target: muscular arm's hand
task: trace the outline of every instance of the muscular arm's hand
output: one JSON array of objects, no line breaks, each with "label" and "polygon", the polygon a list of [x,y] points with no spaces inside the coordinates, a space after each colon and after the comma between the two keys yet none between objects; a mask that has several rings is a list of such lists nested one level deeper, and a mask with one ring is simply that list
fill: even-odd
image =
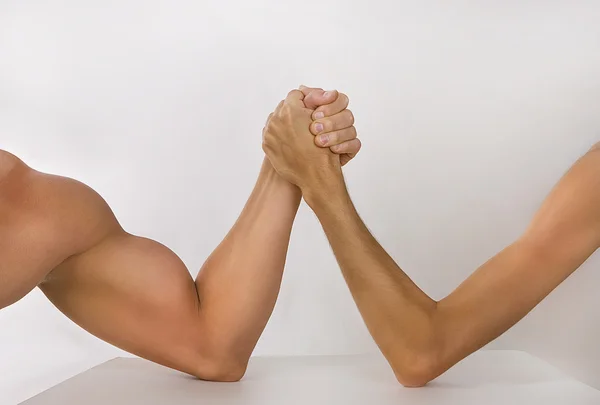
[{"label": "muscular arm's hand", "polygon": [[[574,165],[549,196],[524,235],[482,266],[445,299],[436,302],[417,287],[372,236],[358,215],[347,192],[341,171],[335,159],[319,150],[309,148],[306,140],[310,135],[299,130],[291,134],[274,126],[268,133],[265,150],[276,170],[289,180],[300,186],[305,199],[317,215],[329,240],[347,283],[369,330],[393,369],[399,382],[407,386],[423,386],[465,357],[497,337],[521,319],[578,267],[598,248],[600,240],[600,149],[594,149]],[[284,115],[301,123],[305,118],[300,109],[288,108]],[[293,159],[293,151],[307,154],[303,160]]]}]

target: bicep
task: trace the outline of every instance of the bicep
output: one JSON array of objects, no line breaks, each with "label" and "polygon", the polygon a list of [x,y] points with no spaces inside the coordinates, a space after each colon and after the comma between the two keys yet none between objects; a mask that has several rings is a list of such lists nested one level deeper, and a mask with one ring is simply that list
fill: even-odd
[{"label": "bicep", "polygon": [[96,336],[127,351],[166,365],[182,369],[182,359],[193,359],[198,355],[188,350],[195,350],[200,332],[199,325],[198,298],[194,282],[182,261],[169,249],[154,241],[120,232],[106,238],[95,247],[83,254],[71,258],[54,271],[48,281],[42,285],[42,290],[57,307],[75,322]]}]

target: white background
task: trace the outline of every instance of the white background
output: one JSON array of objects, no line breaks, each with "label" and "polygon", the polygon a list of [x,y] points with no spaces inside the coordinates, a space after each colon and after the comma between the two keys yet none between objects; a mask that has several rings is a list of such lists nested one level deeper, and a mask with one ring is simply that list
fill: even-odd
[{"label": "white background", "polygon": [[[352,196],[370,229],[411,277],[436,299],[441,299],[482,263],[518,236],[554,183],[587,148],[600,139],[600,7],[597,1],[274,1],[57,1],[5,0],[0,2],[0,148],[14,152],[35,168],[81,179],[103,194],[128,231],[154,238],[176,250],[194,274],[237,217],[254,183],[262,157],[261,130],[266,117],[288,90],[302,83],[343,90],[349,95],[364,147],[359,157],[345,170]],[[256,354],[331,354],[376,351],[357,312],[314,215],[303,205],[295,225],[281,297]],[[121,352],[82,332],[35,291],[19,303],[0,312],[0,401],[18,401]],[[599,259],[595,256],[519,325],[488,347],[526,350],[555,364],[587,382],[600,388]]]}]

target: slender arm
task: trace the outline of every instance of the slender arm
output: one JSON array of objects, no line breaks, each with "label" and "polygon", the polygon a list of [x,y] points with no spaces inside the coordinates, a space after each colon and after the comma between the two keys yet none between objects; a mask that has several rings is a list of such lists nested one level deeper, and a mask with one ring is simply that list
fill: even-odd
[{"label": "slender arm", "polygon": [[349,196],[339,169],[332,168],[329,176],[319,176],[302,189],[304,197],[318,217],[329,240],[347,283],[369,330],[393,369],[399,382],[406,386],[421,386],[440,375],[459,361],[497,337],[521,319],[589,257],[598,248],[600,241],[600,149],[594,148],[574,165],[551,193],[525,233],[516,241],[482,266],[446,298],[436,303],[415,285],[373,237],[360,218]]}]

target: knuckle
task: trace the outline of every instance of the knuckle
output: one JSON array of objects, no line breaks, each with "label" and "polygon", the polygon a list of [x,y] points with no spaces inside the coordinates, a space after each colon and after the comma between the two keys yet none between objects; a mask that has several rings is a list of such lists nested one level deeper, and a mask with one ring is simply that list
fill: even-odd
[{"label": "knuckle", "polygon": [[274,114],[273,112],[269,114],[267,119],[266,121],[266,125],[268,125],[272,118],[273,118]]},{"label": "knuckle", "polygon": [[290,104],[286,103],[284,103],[281,108],[280,111],[279,118],[283,119],[285,121],[289,119],[291,117],[292,113],[292,108]]},{"label": "knuckle", "polygon": [[263,131],[264,131],[264,133],[270,132],[274,130],[275,122],[271,119],[266,125]]},{"label": "knuckle", "polygon": [[264,135],[264,139],[267,144],[273,144],[277,139],[277,138],[274,131],[268,130],[267,130]]},{"label": "knuckle", "polygon": [[340,95],[339,96],[342,101],[342,103],[345,109],[349,104],[349,97],[344,93],[340,93]]},{"label": "knuckle", "polygon": [[338,132],[332,132],[328,134],[327,133],[328,139],[328,144],[335,145],[339,144],[340,140],[340,137]]},{"label": "knuckle", "polygon": [[283,103],[281,108],[280,111],[285,115],[290,114],[292,110],[292,107],[290,103],[286,102],[284,103]]},{"label": "knuckle", "polygon": [[353,126],[348,129],[349,133],[349,139],[356,139],[357,137],[357,131],[355,127]]},{"label": "knuckle", "polygon": [[288,92],[286,99],[289,98],[295,98],[304,99],[304,93],[297,89],[292,89],[292,90]]},{"label": "knuckle", "polygon": [[335,153],[339,153],[337,154],[344,153],[346,146],[344,143],[342,144],[338,144],[331,147],[331,150]]},{"label": "knuckle", "polygon": [[348,118],[350,125],[354,125],[355,121],[355,119],[354,115],[351,110],[344,110],[347,111]]}]

